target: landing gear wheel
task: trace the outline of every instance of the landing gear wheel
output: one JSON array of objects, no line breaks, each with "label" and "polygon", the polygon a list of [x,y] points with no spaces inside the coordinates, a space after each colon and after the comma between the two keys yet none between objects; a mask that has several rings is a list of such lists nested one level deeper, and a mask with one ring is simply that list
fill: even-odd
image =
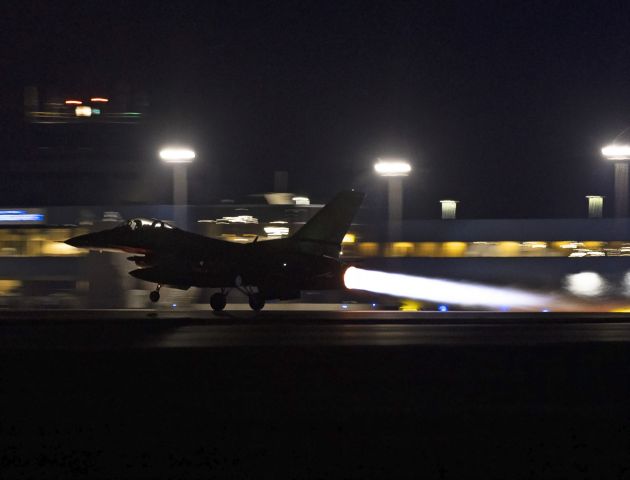
[{"label": "landing gear wheel", "polygon": [[218,312],[224,310],[224,309],[226,305],[226,295],[217,292],[212,295],[210,299],[210,305],[213,310]]},{"label": "landing gear wheel", "polygon": [[152,302],[158,302],[160,298],[160,294],[159,291],[155,290],[150,293],[149,297]]},{"label": "landing gear wheel", "polygon": [[262,310],[265,305],[265,300],[262,294],[258,293],[254,293],[249,296],[249,304],[253,311],[258,311]]}]

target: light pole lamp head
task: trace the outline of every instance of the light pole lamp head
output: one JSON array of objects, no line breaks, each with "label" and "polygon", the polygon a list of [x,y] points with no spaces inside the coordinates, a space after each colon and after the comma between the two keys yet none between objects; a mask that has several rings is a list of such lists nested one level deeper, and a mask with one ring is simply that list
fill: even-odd
[{"label": "light pole lamp head", "polygon": [[193,162],[196,156],[195,151],[189,148],[185,147],[167,147],[160,150],[159,155],[162,160],[166,163],[174,164],[191,163]]},{"label": "light pole lamp head", "polygon": [[380,157],[374,165],[374,169],[377,174],[381,176],[389,177],[404,176],[408,176],[411,171],[411,165],[407,162],[403,160],[399,159],[381,159]]},{"label": "light pole lamp head", "polygon": [[617,144],[613,143],[604,147],[601,151],[603,156],[608,160],[617,161],[625,161],[630,160],[630,145],[626,144]]},{"label": "light pole lamp head", "polygon": [[444,199],[446,200],[440,200],[442,211],[442,219],[456,219],[456,211],[458,200]]}]

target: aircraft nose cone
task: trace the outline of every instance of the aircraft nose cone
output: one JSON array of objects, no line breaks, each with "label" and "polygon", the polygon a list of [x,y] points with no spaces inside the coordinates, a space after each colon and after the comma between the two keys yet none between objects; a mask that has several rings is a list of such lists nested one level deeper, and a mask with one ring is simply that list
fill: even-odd
[{"label": "aircraft nose cone", "polygon": [[63,242],[71,246],[78,248],[87,247],[88,243],[87,239],[88,235],[78,235],[80,236],[73,237]]}]

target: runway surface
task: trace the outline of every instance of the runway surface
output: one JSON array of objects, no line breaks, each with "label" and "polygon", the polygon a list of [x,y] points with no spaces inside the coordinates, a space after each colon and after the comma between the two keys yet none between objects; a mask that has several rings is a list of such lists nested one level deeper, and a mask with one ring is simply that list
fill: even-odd
[{"label": "runway surface", "polygon": [[40,311],[0,311],[0,349],[123,349],[236,347],[241,346],[333,346],[530,345],[592,343],[630,343],[630,314],[455,312],[448,313],[383,311],[313,312],[285,311],[220,313],[193,311],[115,310],[86,310]]},{"label": "runway surface", "polygon": [[630,474],[630,323],[626,314],[535,314],[392,312],[225,312],[131,311],[0,311],[0,478],[394,478],[627,479]]}]

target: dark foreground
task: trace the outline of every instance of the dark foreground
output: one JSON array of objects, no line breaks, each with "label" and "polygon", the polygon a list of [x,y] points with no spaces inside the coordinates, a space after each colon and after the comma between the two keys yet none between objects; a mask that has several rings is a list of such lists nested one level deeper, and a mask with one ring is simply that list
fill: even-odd
[{"label": "dark foreground", "polygon": [[[408,317],[352,319],[300,318],[301,325],[282,315],[231,319],[207,317],[208,329],[200,319],[107,320],[53,320],[45,329],[35,317],[0,317],[0,334],[5,338],[27,337],[32,340],[13,347],[5,340],[0,351],[0,478],[201,478],[222,477],[363,478],[630,478],[630,342],[609,332],[625,332],[625,320],[618,316],[601,323],[598,319],[549,319],[554,328],[536,319],[508,319],[504,327],[498,319],[445,320],[441,327],[436,320]],[[248,328],[267,341],[242,340],[216,344],[217,331]],[[192,326],[187,335],[193,345],[153,342]],[[420,342],[361,341],[403,335],[407,325]],[[430,341],[440,331],[475,341]],[[335,342],[331,339],[368,331],[353,342]],[[522,331],[531,341],[500,341]],[[87,349],[73,344],[83,338]],[[253,338],[242,332],[237,338]],[[195,341],[195,334],[208,340]]]}]

